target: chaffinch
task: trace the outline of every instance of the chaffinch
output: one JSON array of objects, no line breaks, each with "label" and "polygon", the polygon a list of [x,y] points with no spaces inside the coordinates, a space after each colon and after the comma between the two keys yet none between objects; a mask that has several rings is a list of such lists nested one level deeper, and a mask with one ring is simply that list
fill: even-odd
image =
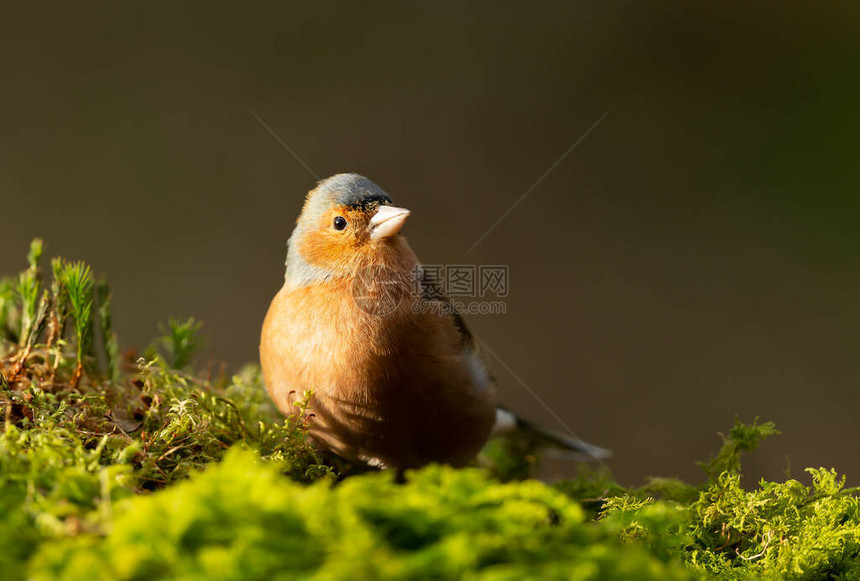
[{"label": "chaffinch", "polygon": [[339,174],[320,182],[308,195],[288,244],[285,283],[271,303],[263,325],[260,348],[261,364],[268,392],[283,414],[295,413],[294,400],[312,388],[310,435],[319,445],[347,459],[375,466],[403,469],[434,462],[463,465],[473,460],[492,432],[518,427],[534,430],[555,443],[597,457],[606,454],[603,449],[535,427],[496,407],[494,382],[471,334],[457,314],[443,309],[415,308],[428,300],[444,301],[444,297],[423,297],[410,290],[421,265],[400,231],[411,212],[395,206],[387,193],[368,179],[355,174]]}]

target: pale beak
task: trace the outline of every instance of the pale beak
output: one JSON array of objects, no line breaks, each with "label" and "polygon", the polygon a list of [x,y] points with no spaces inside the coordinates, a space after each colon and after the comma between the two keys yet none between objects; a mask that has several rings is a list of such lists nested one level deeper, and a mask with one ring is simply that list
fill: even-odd
[{"label": "pale beak", "polygon": [[370,239],[380,239],[389,237],[397,234],[404,224],[411,212],[407,209],[391,206],[381,205],[370,221],[370,226],[371,230],[370,235]]}]

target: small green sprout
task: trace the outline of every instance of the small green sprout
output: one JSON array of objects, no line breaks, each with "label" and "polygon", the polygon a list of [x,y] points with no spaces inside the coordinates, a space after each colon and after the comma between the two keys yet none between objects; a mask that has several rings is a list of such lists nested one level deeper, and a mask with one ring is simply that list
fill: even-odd
[{"label": "small green sprout", "polygon": [[38,270],[43,250],[43,241],[37,237],[31,243],[27,258],[29,268],[20,273],[17,287],[17,291],[22,304],[21,313],[21,331],[19,335],[19,343],[22,347],[28,342],[36,324],[36,317],[41,289],[41,282]]},{"label": "small green sprout", "polygon": [[169,318],[167,328],[159,324],[159,329],[163,335],[155,341],[165,350],[166,360],[169,366],[174,369],[183,369],[190,365],[195,355],[204,346],[204,341],[199,333],[204,324],[193,317],[182,320]]},{"label": "small green sprout", "polygon": [[119,347],[117,337],[113,330],[112,325],[111,305],[112,297],[105,277],[101,277],[96,287],[96,294],[98,305],[98,319],[103,349],[105,357],[108,377],[114,381],[118,381],[120,377],[119,360]]},{"label": "small green sprout", "polygon": [[758,418],[754,419],[752,424],[745,424],[736,418],[734,426],[727,436],[720,434],[723,440],[723,444],[719,452],[707,462],[699,462],[698,464],[712,480],[718,477],[723,472],[739,473],[741,468],[741,456],[743,452],[751,452],[755,450],[763,439],[780,433],[773,422],[757,423]]},{"label": "small green sprout", "polygon": [[84,356],[87,352],[92,341],[92,334],[93,279],[90,267],[81,261],[69,262],[63,261],[59,267],[60,281],[65,290],[73,318],[76,341],[76,366],[73,378],[72,385],[76,387],[82,376]]},{"label": "small green sprout", "polygon": [[[16,290],[16,282],[9,277],[0,278],[0,348],[3,341],[17,342],[18,338],[15,329],[17,325],[16,319],[18,315],[17,307],[18,297]],[[2,354],[2,349],[0,349],[0,354]]]},{"label": "small green sprout", "polygon": [[43,253],[44,243],[41,238],[34,238],[31,243],[27,258],[30,269],[34,271],[38,268]]}]

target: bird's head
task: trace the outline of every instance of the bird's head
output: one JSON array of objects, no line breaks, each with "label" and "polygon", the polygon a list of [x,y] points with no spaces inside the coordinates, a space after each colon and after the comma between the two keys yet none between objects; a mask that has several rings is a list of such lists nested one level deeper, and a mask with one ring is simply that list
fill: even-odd
[{"label": "bird's head", "polygon": [[410,213],[408,210],[394,206],[388,194],[373,182],[357,174],[338,174],[320,182],[308,195],[290,240],[286,276],[288,281],[298,284],[339,276],[355,274],[359,269],[396,260],[399,251],[408,247],[398,234]]}]

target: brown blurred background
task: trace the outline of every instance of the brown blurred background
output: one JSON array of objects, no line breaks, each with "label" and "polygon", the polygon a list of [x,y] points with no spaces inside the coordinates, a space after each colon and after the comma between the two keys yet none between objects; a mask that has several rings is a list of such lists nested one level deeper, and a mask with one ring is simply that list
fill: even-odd
[{"label": "brown blurred background", "polygon": [[[49,254],[84,259],[109,276],[114,293],[116,325],[123,347],[145,346],[168,316],[195,316],[206,322],[207,355],[236,367],[255,360],[261,319],[282,278],[286,240],[313,178],[253,117],[252,109],[320,176],[355,170],[375,180],[413,213],[405,232],[425,263],[509,264],[511,290],[505,315],[469,317],[473,330],[581,436],[616,450],[611,466],[622,482],[639,483],[647,474],[700,478],[694,463],[719,447],[715,432],[728,429],[735,418],[774,420],[784,433],[748,460],[751,474],[780,478],[789,462],[795,477],[806,466],[834,466],[858,483],[860,300],[860,173],[860,11],[855,3],[654,3],[626,2],[354,4],[307,3],[295,6],[221,4],[117,6],[110,2],[3,6],[0,27],[0,197],[3,215],[0,271],[19,270],[32,236],[45,237]],[[503,402],[550,426],[556,421],[495,361]],[[608,109],[609,115],[471,254],[466,251]]]}]

